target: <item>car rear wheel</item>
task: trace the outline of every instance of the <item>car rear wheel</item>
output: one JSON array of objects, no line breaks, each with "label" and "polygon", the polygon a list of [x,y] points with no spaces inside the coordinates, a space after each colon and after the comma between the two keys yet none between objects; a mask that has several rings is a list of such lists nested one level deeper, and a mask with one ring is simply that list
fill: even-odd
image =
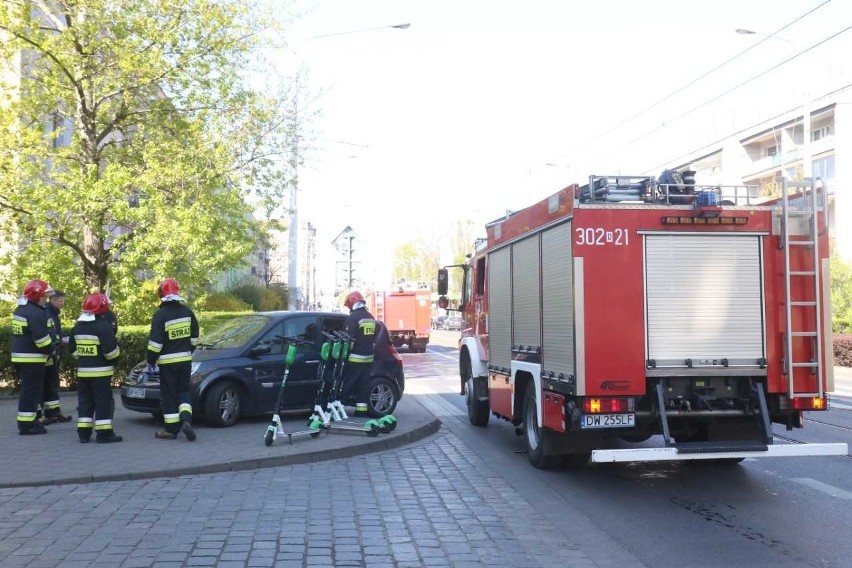
[{"label": "car rear wheel", "polygon": [[232,426],[238,422],[242,406],[242,397],[240,389],[234,382],[221,382],[213,385],[205,399],[205,421],[212,426],[221,427],[227,427]]},{"label": "car rear wheel", "polygon": [[391,414],[394,410],[398,401],[397,391],[391,379],[384,377],[373,377],[370,385],[368,403],[368,415],[373,418],[379,418]]}]

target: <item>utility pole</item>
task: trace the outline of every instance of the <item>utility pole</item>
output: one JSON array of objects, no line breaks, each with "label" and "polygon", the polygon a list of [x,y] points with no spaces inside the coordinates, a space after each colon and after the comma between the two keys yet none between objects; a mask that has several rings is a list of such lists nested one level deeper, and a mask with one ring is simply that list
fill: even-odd
[{"label": "utility pole", "polygon": [[348,268],[347,272],[348,276],[347,278],[348,286],[351,290],[354,286],[354,266],[353,266],[355,262],[353,258],[354,252],[353,243],[354,239],[354,235],[347,236],[347,256]]},{"label": "utility pole", "polygon": [[[298,193],[299,131],[299,111],[298,104],[300,89],[299,77],[297,73],[295,83],[293,119],[293,140],[291,146],[291,155],[293,175],[290,198],[290,220],[288,250],[288,310],[300,309],[300,291],[298,285],[298,275],[299,271],[298,260],[298,233],[300,229],[297,210],[298,204]],[[331,33],[313,36],[302,43],[303,47],[313,40],[335,36],[345,35],[389,29],[404,30],[410,28],[410,23],[401,23],[403,24],[390,25]],[[350,283],[352,279],[352,265],[350,259],[349,276]]]},{"label": "utility pole", "polygon": [[298,109],[299,83],[297,75],[294,97],[293,122],[293,139],[291,145],[291,156],[293,175],[290,194],[290,212],[288,268],[288,310],[299,309],[298,270],[298,236],[299,228],[297,199],[298,185],[299,136]]}]

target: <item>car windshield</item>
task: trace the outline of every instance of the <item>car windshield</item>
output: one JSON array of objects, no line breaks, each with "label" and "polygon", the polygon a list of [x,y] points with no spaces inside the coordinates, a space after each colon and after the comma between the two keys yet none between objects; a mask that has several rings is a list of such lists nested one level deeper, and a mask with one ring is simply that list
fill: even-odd
[{"label": "car windshield", "polygon": [[235,348],[243,346],[259,332],[268,325],[270,318],[264,315],[257,314],[230,319],[203,336],[202,341],[199,345],[207,348],[224,349]]}]

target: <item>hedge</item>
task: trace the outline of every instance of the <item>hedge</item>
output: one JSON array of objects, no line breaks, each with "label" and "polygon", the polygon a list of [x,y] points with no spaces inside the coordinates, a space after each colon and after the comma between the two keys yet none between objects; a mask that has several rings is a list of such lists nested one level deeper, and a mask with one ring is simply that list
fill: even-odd
[{"label": "hedge", "polygon": [[847,367],[852,367],[852,335],[839,334],[833,336],[833,345],[834,361],[835,365]]},{"label": "hedge", "polygon": [[[122,326],[119,321],[119,330],[117,336],[118,343],[121,350],[121,354],[116,363],[116,372],[114,376],[114,384],[118,385],[127,375],[134,366],[145,359],[150,328],[146,325],[130,326]],[[0,325],[0,381],[17,392],[18,381],[10,360],[10,344],[11,334],[9,325]],[[248,312],[204,312],[197,314],[202,336],[206,330],[210,330],[224,322]],[[62,353],[60,365],[61,373],[60,377],[62,385],[70,389],[75,388],[75,376],[76,362],[67,349]],[[63,322],[63,331],[69,332],[74,322]]]}]

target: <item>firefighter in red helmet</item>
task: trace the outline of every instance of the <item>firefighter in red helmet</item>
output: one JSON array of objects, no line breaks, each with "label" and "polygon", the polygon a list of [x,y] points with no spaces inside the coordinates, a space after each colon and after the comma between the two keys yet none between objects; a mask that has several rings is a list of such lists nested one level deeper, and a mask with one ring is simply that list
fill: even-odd
[{"label": "firefighter in red helmet", "polygon": [[88,443],[94,429],[97,443],[107,443],[122,442],[122,437],[115,434],[113,428],[114,402],[111,384],[114,373],[114,363],[120,353],[115,334],[109,323],[102,316],[108,311],[110,303],[106,295],[99,293],[87,295],[83,303],[82,313],[71,330],[69,348],[78,362],[77,374],[78,396],[78,414],[77,431],[81,443]]},{"label": "firefighter in red helmet", "polygon": [[17,418],[18,431],[20,435],[45,434],[47,430],[37,420],[37,412],[42,400],[48,358],[53,352],[55,347],[48,328],[48,317],[45,306],[50,288],[46,281],[35,279],[27,283],[14,311],[12,321],[11,361],[15,367],[20,383]]},{"label": "firefighter in red helmet", "polygon": [[148,373],[159,372],[162,407],[165,425],[164,430],[156,433],[156,439],[175,440],[181,431],[190,442],[196,440],[196,434],[192,426],[192,412],[190,382],[192,355],[199,338],[199,326],[195,314],[185,303],[185,299],[180,294],[180,284],[173,278],[167,278],[160,283],[158,290],[161,303],[152,320],[147,353]]},{"label": "firefighter in red helmet", "polygon": [[354,338],[344,374],[341,401],[345,404],[355,398],[356,415],[366,415],[368,408],[367,404],[369,387],[374,357],[374,347],[377,327],[377,323],[373,315],[367,310],[365,299],[359,291],[353,291],[347,295],[344,304],[350,311],[346,326],[346,332]]}]

